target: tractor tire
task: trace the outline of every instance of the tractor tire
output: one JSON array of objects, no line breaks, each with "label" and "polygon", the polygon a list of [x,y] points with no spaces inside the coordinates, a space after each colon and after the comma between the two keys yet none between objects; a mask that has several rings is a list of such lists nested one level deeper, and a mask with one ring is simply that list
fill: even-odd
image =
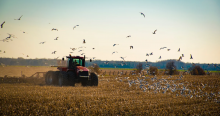
[{"label": "tractor tire", "polygon": [[51,85],[54,84],[55,79],[54,76],[54,71],[49,71],[46,73],[45,80],[45,81],[47,85]]},{"label": "tractor tire", "polygon": [[87,86],[88,84],[88,78],[81,78],[81,85],[83,86]]},{"label": "tractor tire", "polygon": [[98,86],[98,76],[94,73],[90,73],[90,77],[89,78],[91,79],[90,86]]},{"label": "tractor tire", "polygon": [[69,84],[71,86],[75,86],[75,73],[71,71],[68,72]]},{"label": "tractor tire", "polygon": [[58,78],[58,85],[61,86],[68,85],[68,82],[67,84],[68,80],[67,77],[67,73],[65,72],[60,72]]}]

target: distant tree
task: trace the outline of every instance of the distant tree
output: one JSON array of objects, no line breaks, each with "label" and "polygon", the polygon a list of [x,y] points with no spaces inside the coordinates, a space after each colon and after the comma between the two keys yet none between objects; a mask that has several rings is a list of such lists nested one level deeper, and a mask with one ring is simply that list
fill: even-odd
[{"label": "distant tree", "polygon": [[101,71],[99,66],[97,65],[99,64],[93,63],[92,65],[87,68],[91,71],[89,72],[93,72],[99,74]]},{"label": "distant tree", "polygon": [[205,75],[205,71],[199,66],[193,66],[189,68],[190,73],[193,75]]},{"label": "distant tree", "polygon": [[169,75],[173,75],[177,73],[178,72],[176,68],[175,63],[174,61],[171,61],[167,63],[166,66],[166,72],[167,70]]},{"label": "distant tree", "polygon": [[149,68],[150,72],[151,73],[149,74],[154,75],[158,74],[158,68],[154,66],[150,66],[150,70]]},{"label": "distant tree", "polygon": [[136,65],[136,69],[137,73],[141,73],[141,72],[143,68],[143,67],[142,63],[138,63],[138,65]]}]

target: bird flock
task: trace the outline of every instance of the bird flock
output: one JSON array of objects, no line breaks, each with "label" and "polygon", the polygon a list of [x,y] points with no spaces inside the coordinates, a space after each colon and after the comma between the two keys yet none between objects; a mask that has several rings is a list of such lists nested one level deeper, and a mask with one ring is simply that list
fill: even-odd
[{"label": "bird flock", "polygon": [[220,98],[219,100],[220,92],[219,90],[218,92],[206,91],[209,90],[211,88],[215,88],[219,86],[220,85],[211,85],[207,83],[200,82],[198,86],[194,85],[197,83],[185,81],[184,78],[186,78],[182,75],[176,76],[162,76],[162,78],[158,78],[155,74],[153,77],[148,77],[140,74],[140,76],[138,77],[133,78],[131,77],[123,77],[119,74],[118,76],[114,78],[114,80],[120,83],[122,83],[127,84],[129,88],[134,88],[137,90],[139,90],[145,92],[149,94],[161,94],[159,93],[166,94],[172,94],[178,97],[182,96],[183,97],[187,97],[191,99],[196,98],[204,98],[205,101],[213,101],[219,103],[220,103]]},{"label": "bird flock", "polygon": [[[2,40],[0,40],[1,41],[6,42],[13,41],[12,38],[17,38],[12,34],[8,34],[9,36]],[[82,52],[85,50],[83,49],[87,47],[84,46],[82,46],[78,48],[74,48],[70,47],[70,48],[72,51],[68,53],[74,53],[74,51],[78,49],[78,52]],[[180,55],[178,59],[177,57],[177,61],[181,61],[183,59],[184,55],[183,53],[181,56]],[[167,49],[167,51],[171,51],[171,49],[166,47],[161,47],[160,50]],[[146,56],[149,57],[153,55],[153,52],[149,53],[146,53]],[[18,21],[22,20],[23,16],[22,14],[19,18],[13,20],[18,20]],[[6,23],[6,21],[3,21],[2,25],[1,23],[1,28],[3,28]],[[158,31],[159,30],[155,29],[152,34],[158,34]],[[133,49],[135,49],[135,46],[131,45],[129,46],[130,50]],[[143,12],[139,12],[141,13],[139,14],[145,18],[145,14]],[[78,26],[79,28],[79,25],[75,25],[74,27],[73,25],[73,30],[75,30]],[[58,29],[56,28],[52,28],[51,31],[58,31]],[[39,42],[39,44],[46,44],[46,41],[41,41],[43,42]],[[84,38],[82,41],[83,44],[86,44],[86,40]],[[116,51],[113,51],[112,54],[113,55],[120,52]],[[116,43],[112,45],[114,46],[113,47],[119,46],[120,45]],[[58,38],[60,37],[57,37],[53,39],[56,41],[60,40]],[[159,55],[158,58],[159,59],[163,59],[163,56]],[[131,35],[127,35],[126,38],[132,38]],[[57,51],[52,51],[51,55],[52,54],[56,54]],[[193,57],[191,53],[189,58],[192,59],[193,59]],[[125,60],[124,58],[126,57],[120,57],[124,62]],[[177,51],[177,52],[181,52],[180,47]],[[91,61],[92,61],[95,59],[91,57],[90,60]],[[86,53],[81,53],[79,54],[83,55]],[[145,61],[148,62],[147,58]],[[24,30],[23,33],[26,33]],[[93,50],[96,48],[92,48]],[[2,52],[5,53],[5,52],[6,51]],[[126,65],[125,63],[124,65]]]}]

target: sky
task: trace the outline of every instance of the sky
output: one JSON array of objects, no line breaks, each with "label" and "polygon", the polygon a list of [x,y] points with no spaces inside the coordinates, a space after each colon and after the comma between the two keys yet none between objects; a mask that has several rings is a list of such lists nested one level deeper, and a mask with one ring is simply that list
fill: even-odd
[{"label": "sky", "polygon": [[[3,40],[11,34],[13,35],[8,42],[0,41],[0,57],[4,57],[13,58],[22,57],[26,59],[43,58],[61,58],[70,54],[73,56],[83,56],[80,54],[85,53],[86,57],[90,58],[94,57],[99,60],[123,60],[119,57],[124,57],[125,61],[145,61],[146,59],[151,62],[155,62],[163,60],[173,59],[177,59],[183,54],[182,62],[195,63],[220,63],[220,0],[214,0],[140,0],[56,0],[0,0],[0,24],[4,22],[3,28],[0,28],[0,40]],[[154,52],[150,57],[145,54]],[[51,31],[53,27],[59,31]],[[162,47],[168,47],[165,49],[159,50]],[[74,51],[69,48],[78,48]],[[46,41],[43,45],[38,43]],[[21,20],[13,20],[18,18],[21,17]],[[82,43],[84,38],[87,43]],[[189,58],[192,53],[193,59]],[[157,29],[156,34],[152,33]],[[52,54],[53,51],[58,51],[54,54]],[[112,54],[115,50],[118,53]],[[139,13],[144,13],[145,17]],[[58,40],[53,40],[58,36]],[[113,47],[113,43],[118,45]],[[130,35],[132,37],[125,38]],[[133,45],[133,49],[129,48]],[[180,52],[177,51],[180,47]],[[75,25],[79,25],[74,28]],[[78,52],[80,50],[84,51]]]}]

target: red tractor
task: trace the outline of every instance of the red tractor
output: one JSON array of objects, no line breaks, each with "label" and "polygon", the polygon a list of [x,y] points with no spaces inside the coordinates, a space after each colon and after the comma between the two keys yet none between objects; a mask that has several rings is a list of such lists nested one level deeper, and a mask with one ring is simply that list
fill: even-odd
[{"label": "red tractor", "polygon": [[[47,85],[57,85],[62,86],[64,85],[75,86],[75,83],[81,83],[83,87],[84,86],[98,86],[98,76],[94,73],[89,73],[89,68],[88,70],[85,66],[85,55],[84,57],[76,56],[72,56],[70,55],[66,57],[67,59],[67,66],[53,66],[58,68],[57,69],[60,71],[48,71],[45,76],[45,81]],[[61,59],[64,61],[64,58]]]}]

